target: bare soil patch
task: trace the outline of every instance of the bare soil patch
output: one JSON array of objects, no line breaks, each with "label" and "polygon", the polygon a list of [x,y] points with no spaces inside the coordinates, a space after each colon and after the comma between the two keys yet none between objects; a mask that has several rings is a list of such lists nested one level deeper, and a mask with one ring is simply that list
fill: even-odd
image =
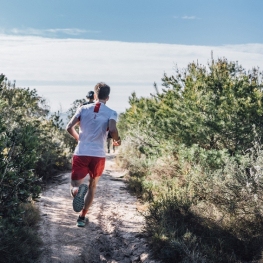
[{"label": "bare soil patch", "polygon": [[137,263],[141,262],[148,263],[157,263],[157,261],[150,258],[150,250],[143,232],[144,223],[144,218],[138,211],[136,205],[137,201],[136,197],[130,195],[123,180],[125,171],[120,170],[115,164],[115,154],[108,154],[104,172],[99,182],[96,195],[92,206],[87,216],[89,221],[84,228],[78,228],[76,225],[78,214],[73,211],[72,206],[72,198],[69,193],[70,183],[70,173],[63,174],[61,181],[55,183],[43,192],[39,204],[42,218],[39,232],[43,240],[43,252],[39,263],[78,263],[82,262],[95,263],[102,262],[113,263],[117,262],[124,263]]}]

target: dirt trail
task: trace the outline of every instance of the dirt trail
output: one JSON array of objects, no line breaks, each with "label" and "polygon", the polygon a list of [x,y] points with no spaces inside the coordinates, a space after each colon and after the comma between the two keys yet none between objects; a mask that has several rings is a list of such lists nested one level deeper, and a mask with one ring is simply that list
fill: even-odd
[{"label": "dirt trail", "polygon": [[150,259],[149,249],[146,241],[142,234],[142,230],[144,223],[144,219],[138,212],[136,206],[137,201],[135,197],[131,196],[128,192],[122,178],[125,172],[117,168],[114,161],[115,155],[108,154],[105,170],[99,182],[96,195],[92,206],[88,215],[89,222],[84,229],[76,227],[76,220],[79,215],[72,210],[72,199],[69,193],[69,181],[70,173],[64,174],[61,182],[54,184],[43,193],[40,200],[40,207],[42,218],[40,229],[40,234],[44,242],[43,249],[43,253],[39,263],[79,263],[81,262],[94,263],[102,262],[113,263],[117,262],[124,263],[142,262],[147,263],[157,263],[157,261]]}]

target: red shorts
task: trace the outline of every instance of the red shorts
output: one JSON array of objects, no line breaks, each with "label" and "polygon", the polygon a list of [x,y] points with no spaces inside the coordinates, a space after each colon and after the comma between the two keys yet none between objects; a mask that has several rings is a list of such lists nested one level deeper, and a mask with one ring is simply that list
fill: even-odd
[{"label": "red shorts", "polygon": [[72,161],[72,170],[71,179],[74,180],[78,180],[82,179],[88,174],[93,178],[100,176],[103,172],[105,165],[105,157],[100,157],[84,156],[80,156],[74,155]]}]

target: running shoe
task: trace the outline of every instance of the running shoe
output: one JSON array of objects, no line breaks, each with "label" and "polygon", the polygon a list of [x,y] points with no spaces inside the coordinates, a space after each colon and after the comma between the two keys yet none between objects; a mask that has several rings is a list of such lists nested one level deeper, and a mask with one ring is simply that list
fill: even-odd
[{"label": "running shoe", "polygon": [[78,193],[76,195],[73,200],[73,209],[75,212],[79,212],[83,209],[84,205],[84,198],[87,192],[88,188],[89,187],[85,184],[81,184],[79,187]]},{"label": "running shoe", "polygon": [[77,220],[77,224],[75,224],[79,227],[84,227],[86,223],[86,218],[84,217],[79,216]]}]

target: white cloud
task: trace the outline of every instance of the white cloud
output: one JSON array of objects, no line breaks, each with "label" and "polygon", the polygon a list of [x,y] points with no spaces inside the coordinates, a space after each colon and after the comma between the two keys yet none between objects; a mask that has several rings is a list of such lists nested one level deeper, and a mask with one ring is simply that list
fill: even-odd
[{"label": "white cloud", "polygon": [[198,17],[194,16],[183,16],[182,19],[190,20],[194,20],[199,19]]},{"label": "white cloud", "polygon": [[183,17],[177,16],[172,16],[176,19],[190,20],[194,20],[201,19],[199,17],[193,16],[181,16]]},{"label": "white cloud", "polygon": [[84,33],[99,33],[99,31],[86,30],[74,28],[66,28],[64,29],[49,29],[43,30],[44,32],[57,33],[61,33],[69,35],[80,35]]},{"label": "white cloud", "polygon": [[138,96],[148,96],[154,92],[153,83],[156,82],[161,89],[161,79],[165,71],[169,75],[174,73],[175,64],[180,68],[185,68],[189,62],[196,61],[206,65],[211,56],[212,49],[214,58],[224,57],[232,61],[238,61],[246,70],[258,66],[263,70],[263,44],[232,45],[224,46],[199,46],[146,43],[129,43],[113,41],[106,41],[75,39],[61,39],[37,37],[13,36],[0,35],[0,73],[4,73],[11,81],[16,80],[17,86],[24,87],[36,88],[39,94],[46,97],[50,103],[52,110],[58,110],[61,104],[62,110],[67,110],[75,99],[84,98],[87,92],[92,89],[97,82],[103,81],[109,84],[112,88],[111,96],[108,105],[120,112],[128,107],[128,98],[134,90]]},{"label": "white cloud", "polygon": [[96,33],[94,34],[100,33],[99,31],[91,30],[87,30],[75,28],[61,28],[45,29],[25,28],[19,28],[5,29],[1,28],[0,31],[1,34],[13,35],[30,36],[36,36],[51,37],[51,36],[55,37],[59,34],[63,34],[71,36],[79,36],[83,34],[90,33]]},{"label": "white cloud", "polygon": [[13,28],[11,29],[1,29],[1,33],[3,34],[20,35],[43,35],[44,33],[44,32],[38,29],[31,28],[23,29]]}]

